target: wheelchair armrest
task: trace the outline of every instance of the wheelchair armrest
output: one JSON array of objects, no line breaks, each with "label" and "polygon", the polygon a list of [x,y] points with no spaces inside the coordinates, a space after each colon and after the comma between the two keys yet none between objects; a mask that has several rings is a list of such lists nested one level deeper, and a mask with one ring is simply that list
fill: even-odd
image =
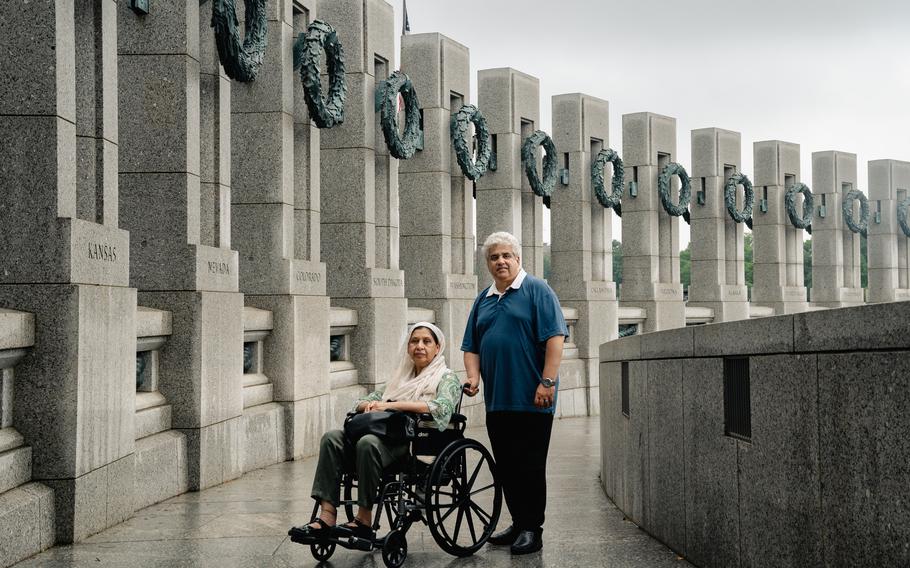
[{"label": "wheelchair armrest", "polygon": [[[466,418],[464,415],[457,413],[453,413],[450,419],[450,423],[458,425],[466,423]],[[422,413],[418,415],[419,420],[423,422],[434,422],[434,418],[431,414],[427,413]]]}]

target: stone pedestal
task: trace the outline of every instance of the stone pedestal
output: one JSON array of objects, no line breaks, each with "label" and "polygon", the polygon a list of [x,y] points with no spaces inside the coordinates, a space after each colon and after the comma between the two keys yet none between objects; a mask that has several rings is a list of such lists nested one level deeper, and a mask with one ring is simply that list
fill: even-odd
[{"label": "stone pedestal", "polygon": [[450,133],[451,115],[469,102],[470,83],[469,50],[441,33],[402,35],[402,71],[409,75],[420,99],[423,115],[424,149],[399,165],[401,237],[401,265],[405,273],[405,290],[410,306],[432,309],[436,315],[436,323],[445,333],[448,343],[445,355],[448,367],[463,371],[463,357],[460,348],[468,314],[477,291],[477,278],[474,273],[473,206],[472,185],[461,171],[453,152]]},{"label": "stone pedestal", "polygon": [[[3,244],[3,262],[0,268],[0,307],[34,313],[36,344],[17,367],[12,396],[12,424],[32,450],[31,478],[53,488],[53,501],[42,504],[52,510],[41,520],[55,523],[57,543],[71,543],[126,519],[133,511],[133,439],[136,291],[129,287],[130,240],[127,232],[119,227],[118,194],[117,3],[107,0],[75,7],[72,1],[26,3],[5,10],[1,29],[5,48],[15,55],[4,66],[4,95],[0,101],[0,149],[4,158],[0,173],[0,240]],[[51,496],[40,484],[27,486]]]},{"label": "stone pedestal", "polygon": [[[306,448],[304,435],[299,435],[305,418],[302,414],[312,407],[314,397],[329,398],[328,351],[324,341],[329,332],[325,266],[320,260],[318,229],[320,220],[319,193],[320,130],[311,124],[299,75],[293,71],[293,44],[298,34],[303,32],[315,14],[304,6],[276,2],[267,5],[269,48],[256,82],[231,84],[231,108],[232,234],[240,260],[240,288],[246,305],[272,311],[274,327],[264,342],[263,372],[272,381],[274,399],[284,410],[283,424],[269,425],[273,436],[284,436],[287,440],[271,440],[287,452],[278,459],[291,459],[314,453],[317,448]],[[276,418],[275,413],[260,415],[259,420]],[[244,432],[255,428],[252,417]]]},{"label": "stone pedestal", "polygon": [[[690,207],[691,225],[691,283],[688,296],[688,305],[711,308],[714,312],[713,323],[749,318],[748,291],[745,282],[744,241],[744,224],[734,222],[725,205],[725,188],[728,178],[741,171],[741,133],[715,128],[692,130],[692,199]],[[739,212],[744,207],[742,186],[737,191],[736,205]],[[703,204],[698,201],[700,192],[703,196]]]},{"label": "stone pedestal", "polygon": [[894,160],[876,160],[868,162],[869,198],[870,217],[868,232],[868,302],[884,302],[910,300],[910,241],[902,231],[897,222],[897,206],[910,195],[910,162]]},{"label": "stone pedestal", "polygon": [[322,257],[327,267],[327,291],[334,305],[357,310],[359,323],[352,339],[351,356],[358,369],[360,381],[368,385],[385,382],[396,364],[395,355],[406,330],[406,305],[403,273],[399,268],[398,239],[398,162],[389,155],[379,124],[379,113],[375,111],[375,86],[395,69],[393,8],[383,0],[340,0],[319,5],[319,18],[334,26],[344,47],[347,84],[347,98],[344,123],[321,133],[321,231]]},{"label": "stone pedestal", "polygon": [[[642,331],[648,332],[685,326],[685,308],[680,280],[679,247],[679,218],[668,215],[661,205],[658,193],[658,178],[663,168],[676,160],[676,122],[673,118],[645,112],[623,115],[623,158],[625,167],[626,189],[622,204],[623,280],[620,299],[623,306],[640,307],[648,312]],[[675,203],[678,198],[679,180],[674,177],[671,186],[671,198]],[[638,195],[633,196],[630,182],[635,186]]]},{"label": "stone pedestal", "polygon": [[[583,372],[577,387],[585,389],[584,408],[577,404],[572,406],[576,414],[596,414],[599,400],[597,393],[599,344],[618,338],[618,313],[615,284],[612,280],[612,262],[613,210],[603,208],[593,193],[591,178],[591,162],[601,150],[609,147],[609,102],[583,94],[562,94],[552,98],[553,138],[564,164],[568,163],[569,185],[557,187],[552,199],[551,228],[551,273],[549,281],[564,308],[575,308],[578,318],[574,326],[575,336],[569,340],[576,345]],[[612,165],[605,168],[605,184],[609,188]],[[561,390],[568,386],[569,382],[561,381]]]},{"label": "stone pedestal", "polygon": [[[483,288],[492,282],[479,250],[487,236],[496,231],[508,231],[517,237],[522,245],[522,265],[528,273],[543,278],[543,202],[531,190],[522,166],[520,151],[523,140],[541,128],[539,114],[539,79],[510,68],[478,70],[478,107],[484,115],[493,140],[493,150],[496,154],[497,170],[488,172],[476,182],[477,238],[477,256],[476,273],[482,276],[479,286]],[[538,173],[542,176],[541,164],[538,159]]]},{"label": "stone pedestal", "polygon": [[[813,175],[812,191],[815,196],[816,215],[812,225],[812,260],[813,274],[810,301],[817,305],[829,307],[845,307],[864,304],[864,293],[861,283],[860,258],[860,235],[851,231],[844,220],[842,205],[844,196],[856,187],[856,154],[837,151],[825,151],[812,153]],[[854,204],[854,219],[859,222],[859,204],[857,200]]]},{"label": "stone pedestal", "polygon": [[187,436],[189,489],[200,490],[240,476],[238,425],[242,411],[242,297],[238,292],[238,255],[230,247],[230,87],[218,64],[208,14],[200,14],[198,3],[169,0],[155,5],[155,17],[138,18],[123,2],[119,6],[120,123],[123,131],[120,156],[120,218],[132,235],[130,283],[140,290],[138,303],[173,313],[173,335],[160,352],[159,390],[173,407],[173,426]]},{"label": "stone pedestal", "polygon": [[[802,312],[807,309],[807,297],[803,273],[803,230],[794,228],[787,215],[784,200],[787,188],[800,181],[800,157],[798,144],[774,140],[754,143],[754,187],[756,199],[753,215],[753,280],[752,301],[755,305],[770,307],[778,314]],[[797,196],[797,211],[802,214],[802,196]]]}]

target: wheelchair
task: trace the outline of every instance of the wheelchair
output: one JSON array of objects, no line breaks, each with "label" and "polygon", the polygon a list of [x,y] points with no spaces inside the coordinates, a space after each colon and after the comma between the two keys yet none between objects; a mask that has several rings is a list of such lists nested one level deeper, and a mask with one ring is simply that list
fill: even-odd
[{"label": "wheelchair", "polygon": [[[478,441],[465,437],[466,417],[460,413],[460,400],[446,430],[438,431],[431,415],[420,413],[414,434],[408,438],[409,450],[407,457],[383,472],[379,496],[373,511],[373,530],[376,538],[368,539],[334,533],[318,537],[307,537],[295,534],[299,529],[291,528],[288,534],[292,542],[310,546],[311,555],[319,562],[328,561],[338,546],[368,552],[381,549],[383,563],[390,568],[397,568],[405,562],[408,550],[406,533],[416,521],[425,524],[438,546],[447,553],[459,557],[470,556],[484,545],[496,527],[502,507],[502,489],[495,477],[495,464],[489,451]],[[340,525],[343,510],[349,521],[353,519],[357,498],[357,478],[352,472],[345,472],[342,477],[342,495],[338,517]],[[390,530],[382,537],[378,537],[384,521]],[[319,503],[315,503],[312,519],[318,516]]]}]

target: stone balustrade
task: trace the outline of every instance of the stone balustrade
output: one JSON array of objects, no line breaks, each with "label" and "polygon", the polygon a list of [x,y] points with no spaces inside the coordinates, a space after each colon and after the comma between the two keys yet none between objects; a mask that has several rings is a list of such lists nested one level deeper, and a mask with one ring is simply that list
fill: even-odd
[{"label": "stone balustrade", "polygon": [[43,484],[32,482],[32,450],[14,426],[15,373],[14,368],[28,353],[35,341],[35,323],[33,314],[0,308],[0,535],[4,536],[0,547],[0,566],[7,566],[47,548],[54,543],[54,504],[53,491]]}]

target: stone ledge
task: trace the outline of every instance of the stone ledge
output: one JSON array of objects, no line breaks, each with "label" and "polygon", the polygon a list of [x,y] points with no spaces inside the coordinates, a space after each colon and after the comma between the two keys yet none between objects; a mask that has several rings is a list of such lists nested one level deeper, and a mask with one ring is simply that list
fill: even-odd
[{"label": "stone ledge", "polygon": [[332,306],[330,309],[330,313],[329,317],[330,327],[352,327],[358,325],[358,318],[357,311],[352,309]]},{"label": "stone ledge", "polygon": [[0,493],[4,492],[28,482],[31,478],[31,448],[28,446],[23,446],[0,453]]},{"label": "stone ledge", "polygon": [[273,385],[270,383],[264,383],[243,388],[243,406],[244,410],[264,404],[274,402]]},{"label": "stone ledge", "polygon": [[8,566],[53,546],[54,542],[54,504],[53,491],[44,485],[37,483],[29,483],[0,494],[0,566]]},{"label": "stone ledge", "polygon": [[409,326],[419,322],[423,321],[431,323],[435,323],[435,314],[434,310],[430,309],[409,306],[407,313],[407,322]]},{"label": "stone ledge", "polygon": [[172,334],[172,316],[171,312],[138,305],[136,317],[136,333],[137,337],[168,336]]},{"label": "stone ledge", "polygon": [[[843,351],[877,349],[910,349],[910,337],[907,333],[907,322],[910,317],[910,301],[879,304],[817,311],[794,315],[794,350],[798,352],[833,351]],[[856,330],[863,330],[866,334],[858,335]]]},{"label": "stone ledge", "polygon": [[11,427],[10,427],[0,429],[0,452],[4,452],[24,445],[24,438],[18,431]]},{"label": "stone ledge", "polygon": [[187,443],[185,434],[171,430],[162,432],[137,440],[134,455],[135,466],[134,505],[137,510],[189,491],[187,471]]},{"label": "stone ledge", "polygon": [[643,335],[632,335],[601,344],[599,351],[600,361],[604,362],[617,361],[637,360],[641,358],[642,349],[641,344]]},{"label": "stone ledge", "polygon": [[244,331],[269,331],[273,329],[273,315],[272,311],[246,306],[243,309],[243,315],[242,319]]},{"label": "stone ledge", "polygon": [[694,331],[695,349],[694,355],[698,357],[755,354],[786,353],[792,352],[794,343],[793,324],[793,316],[784,315],[751,320],[744,320],[699,326]]},{"label": "stone ledge", "polygon": [[0,350],[5,349],[15,349],[27,347],[34,345],[34,314],[7,309],[0,308]]},{"label": "stone ledge", "polygon": [[245,410],[242,419],[240,434],[241,456],[241,471],[246,472],[284,461],[285,451],[284,443],[285,427],[285,410],[280,404],[269,402]]},{"label": "stone ledge", "polygon": [[134,425],[135,431],[135,439],[138,440],[170,429],[172,425],[172,410],[171,405],[166,404],[144,409],[136,412]]},{"label": "stone ledge", "polygon": [[695,351],[694,327],[683,327],[657,332],[648,333],[641,335],[641,358],[645,359],[668,358],[691,357]]}]

